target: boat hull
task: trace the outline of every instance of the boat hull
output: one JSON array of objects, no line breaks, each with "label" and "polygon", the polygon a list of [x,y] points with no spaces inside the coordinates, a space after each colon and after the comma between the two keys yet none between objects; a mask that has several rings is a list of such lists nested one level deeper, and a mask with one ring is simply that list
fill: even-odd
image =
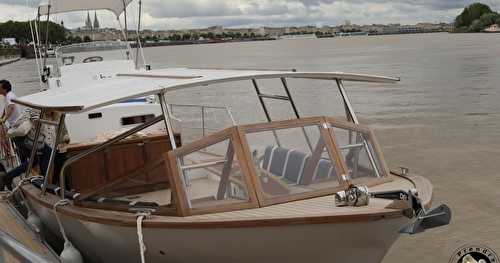
[{"label": "boat hull", "polygon": [[[399,235],[398,230],[408,223],[408,218],[399,217],[368,222],[308,224],[254,227],[216,228],[143,228],[144,240],[147,248],[146,257],[147,262],[173,262],[177,263],[210,262],[285,262],[294,263],[312,262],[316,263],[327,262],[380,262]],[[137,228],[111,225],[86,221],[60,215],[62,223],[71,242],[80,250],[88,262],[140,262]],[[59,230],[52,210],[33,201],[28,198],[29,204],[32,210],[41,217],[47,230],[59,236]]]}]

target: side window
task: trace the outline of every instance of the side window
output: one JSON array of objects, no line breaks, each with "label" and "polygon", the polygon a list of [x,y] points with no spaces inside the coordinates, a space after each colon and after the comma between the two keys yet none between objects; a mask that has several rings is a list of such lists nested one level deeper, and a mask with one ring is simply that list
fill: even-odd
[{"label": "side window", "polygon": [[290,199],[298,198],[316,193],[332,191],[339,186],[340,171],[338,162],[329,154],[327,140],[322,132],[319,124],[299,126],[294,126],[264,129],[255,132],[251,131],[245,134],[253,157],[253,162],[259,181],[264,198],[270,203],[288,196]]},{"label": "side window", "polygon": [[385,172],[383,163],[376,150],[369,130],[359,129],[352,127],[351,128],[331,122],[330,124],[344,160],[347,166],[349,174],[352,179],[367,177],[381,177],[386,175]]},{"label": "side window", "polygon": [[[244,161],[240,161],[243,156],[237,154],[237,148],[241,146],[234,141],[233,132],[226,133],[224,136],[220,137],[216,134],[180,148],[174,151],[176,166],[176,170],[173,176],[177,176],[178,182],[177,187],[182,193],[185,209],[184,214],[192,214],[216,212],[227,210],[232,210],[236,206],[242,208],[247,207],[249,208],[257,206],[257,201],[252,188],[247,168]],[[226,131],[234,131],[234,129],[230,129]]]}]

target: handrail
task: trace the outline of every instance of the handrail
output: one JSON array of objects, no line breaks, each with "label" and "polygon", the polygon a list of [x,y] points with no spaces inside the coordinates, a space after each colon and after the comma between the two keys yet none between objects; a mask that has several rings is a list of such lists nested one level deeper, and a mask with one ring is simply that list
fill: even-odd
[{"label": "handrail", "polygon": [[81,153],[71,157],[67,160],[65,162],[62,167],[59,175],[60,177],[61,198],[64,199],[65,187],[65,176],[64,174],[67,167],[77,161],[89,155],[99,151],[124,139],[131,135],[136,133],[153,125],[164,120],[164,116],[160,115],[149,121],[125,132],[97,146],[87,150]]},{"label": "handrail", "polygon": [[224,164],[228,161],[226,160],[219,160],[221,161],[217,161],[211,162],[201,163],[190,165],[181,166],[181,170],[185,171],[186,170],[191,170],[205,168],[219,165]]},{"label": "handrail", "polygon": [[206,109],[211,109],[222,110],[226,111],[226,112],[230,119],[233,125],[236,127],[237,123],[232,113],[231,108],[232,107],[226,106],[212,106],[206,105],[186,104],[169,104],[170,107],[173,115],[174,107],[184,107],[195,108],[199,108],[201,112],[201,117],[202,127],[200,128],[202,131],[202,135],[205,136],[207,127],[206,129],[205,121]]},{"label": "handrail", "polygon": [[[31,250],[27,247],[18,241],[13,237],[7,233],[0,229],[0,249],[5,249],[9,254],[13,256],[21,262],[36,263],[52,263],[55,262],[47,258]],[[4,255],[0,255],[0,261],[4,262]]]}]

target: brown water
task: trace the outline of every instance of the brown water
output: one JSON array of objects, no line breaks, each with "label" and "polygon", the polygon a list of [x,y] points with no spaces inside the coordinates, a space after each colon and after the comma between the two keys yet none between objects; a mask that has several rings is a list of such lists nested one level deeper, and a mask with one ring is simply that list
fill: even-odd
[{"label": "brown water", "polygon": [[[361,119],[375,129],[390,167],[405,166],[411,168],[411,172],[426,176],[431,179],[435,187],[435,203],[445,202],[451,206],[454,212],[453,223],[449,226],[413,236],[401,236],[400,240],[391,250],[383,262],[447,262],[456,248],[465,244],[485,244],[500,253],[500,105],[500,34],[424,34],[416,35],[360,37],[337,39],[299,40],[149,48],[144,52],[153,68],[170,66],[211,67],[242,67],[328,71],[338,71],[398,76],[403,80],[394,85],[369,85],[353,83],[347,84],[354,105]],[[196,103],[226,105],[232,105],[238,118],[247,114],[256,101],[250,86],[236,83],[232,90],[216,90],[197,89],[185,94],[175,94],[169,99],[176,103]],[[316,84],[309,87],[300,86],[301,82],[289,83],[297,98],[300,109],[308,115],[316,111],[325,112],[338,105],[337,101],[325,95],[333,95],[332,87]],[[38,90],[36,70],[31,61],[23,61],[0,68],[0,78],[12,79],[18,94],[27,94]],[[253,119],[262,119],[262,112],[255,111]],[[285,108],[277,106],[278,111]]]}]

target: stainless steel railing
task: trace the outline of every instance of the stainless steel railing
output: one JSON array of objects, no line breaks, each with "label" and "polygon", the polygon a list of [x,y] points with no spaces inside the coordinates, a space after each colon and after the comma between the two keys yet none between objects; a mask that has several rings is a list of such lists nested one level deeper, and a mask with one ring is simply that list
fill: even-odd
[{"label": "stainless steel railing", "polygon": [[1,230],[0,231],[0,262],[7,262],[5,256],[6,256],[5,252],[17,259],[19,262],[34,263],[51,263],[56,262],[49,259],[39,254],[34,252],[7,233]]}]

